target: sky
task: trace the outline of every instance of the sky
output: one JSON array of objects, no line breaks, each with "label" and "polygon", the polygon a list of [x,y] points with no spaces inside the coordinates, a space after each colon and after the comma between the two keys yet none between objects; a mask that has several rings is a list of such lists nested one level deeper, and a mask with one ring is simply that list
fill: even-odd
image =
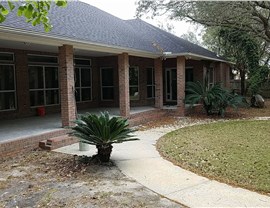
[{"label": "sky", "polygon": [[[136,10],[136,6],[135,4],[136,0],[80,0],[87,3],[111,14],[125,20],[128,19],[132,19],[136,18],[135,16]],[[155,17],[156,18],[152,20],[145,17],[141,18],[145,21],[156,26],[157,26],[163,23],[165,27],[167,22],[172,25],[173,25],[174,29],[173,29],[172,33],[178,36],[180,36],[185,33],[189,31],[193,32],[198,31],[197,28],[189,23],[177,21],[166,20],[164,16],[159,18]],[[198,36],[197,32],[196,33]]]}]

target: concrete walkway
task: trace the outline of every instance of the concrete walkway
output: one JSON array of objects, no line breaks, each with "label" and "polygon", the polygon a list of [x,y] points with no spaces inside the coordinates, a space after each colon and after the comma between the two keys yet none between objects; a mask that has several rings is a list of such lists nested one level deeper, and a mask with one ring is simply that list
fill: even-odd
[{"label": "concrete walkway", "polygon": [[[202,177],[176,166],[160,157],[159,153],[156,151],[155,144],[160,137],[170,131],[174,130],[174,128],[170,127],[136,132],[140,139],[139,141],[129,142],[121,144],[116,144],[113,149],[112,158],[123,173],[128,176],[134,179],[138,182],[157,193],[189,207],[270,207],[270,197],[246,190],[241,188],[237,188]],[[78,143],[55,150],[58,152],[81,155],[92,155],[96,153],[96,150],[94,146],[87,152],[78,151]]]}]

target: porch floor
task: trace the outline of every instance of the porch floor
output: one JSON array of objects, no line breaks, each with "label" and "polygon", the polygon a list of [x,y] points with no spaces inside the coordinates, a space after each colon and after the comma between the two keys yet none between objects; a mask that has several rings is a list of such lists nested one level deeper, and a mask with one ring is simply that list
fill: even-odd
[{"label": "porch floor", "polygon": [[[42,117],[37,116],[25,118],[9,120],[4,120],[0,121],[0,143],[8,140],[13,140],[23,138],[40,134],[45,133],[62,128],[60,112],[56,114],[49,114]],[[119,108],[90,108],[79,111],[78,110],[78,114],[82,114],[88,112],[97,114],[103,111],[108,111],[111,115],[115,116],[119,116],[120,114]],[[129,113],[134,114],[156,109],[147,105],[142,107],[132,107]]]}]

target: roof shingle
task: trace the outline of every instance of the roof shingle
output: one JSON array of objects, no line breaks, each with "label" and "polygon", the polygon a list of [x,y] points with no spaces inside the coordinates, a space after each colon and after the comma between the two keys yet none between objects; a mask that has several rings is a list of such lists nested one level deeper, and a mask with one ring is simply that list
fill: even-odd
[{"label": "roof shingle", "polygon": [[[161,47],[164,51],[168,51],[175,54],[186,53],[191,53],[211,58],[220,59],[216,54],[204,48],[171,34],[145,22],[139,19],[127,20],[123,20],[118,18],[95,7],[85,3],[77,1],[69,1],[67,8],[60,8],[52,5],[49,15],[53,28],[50,33],[51,34],[61,39],[67,38],[81,41],[85,41],[98,44],[139,50],[156,54],[161,52],[152,44],[156,44]],[[21,29],[31,32],[37,32],[42,34],[46,34],[41,24],[34,27],[30,24],[25,22],[22,18],[18,18],[14,12],[11,12],[6,21],[0,25],[12,28]]]}]

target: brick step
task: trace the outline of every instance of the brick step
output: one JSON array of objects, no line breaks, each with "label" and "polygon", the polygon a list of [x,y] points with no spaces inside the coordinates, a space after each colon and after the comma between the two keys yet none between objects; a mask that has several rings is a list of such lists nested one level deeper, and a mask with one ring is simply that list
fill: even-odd
[{"label": "brick step", "polygon": [[78,142],[78,139],[74,137],[72,137],[68,135],[63,135],[55,137],[45,140],[39,142],[39,147],[45,150],[52,150],[65,146]]}]

